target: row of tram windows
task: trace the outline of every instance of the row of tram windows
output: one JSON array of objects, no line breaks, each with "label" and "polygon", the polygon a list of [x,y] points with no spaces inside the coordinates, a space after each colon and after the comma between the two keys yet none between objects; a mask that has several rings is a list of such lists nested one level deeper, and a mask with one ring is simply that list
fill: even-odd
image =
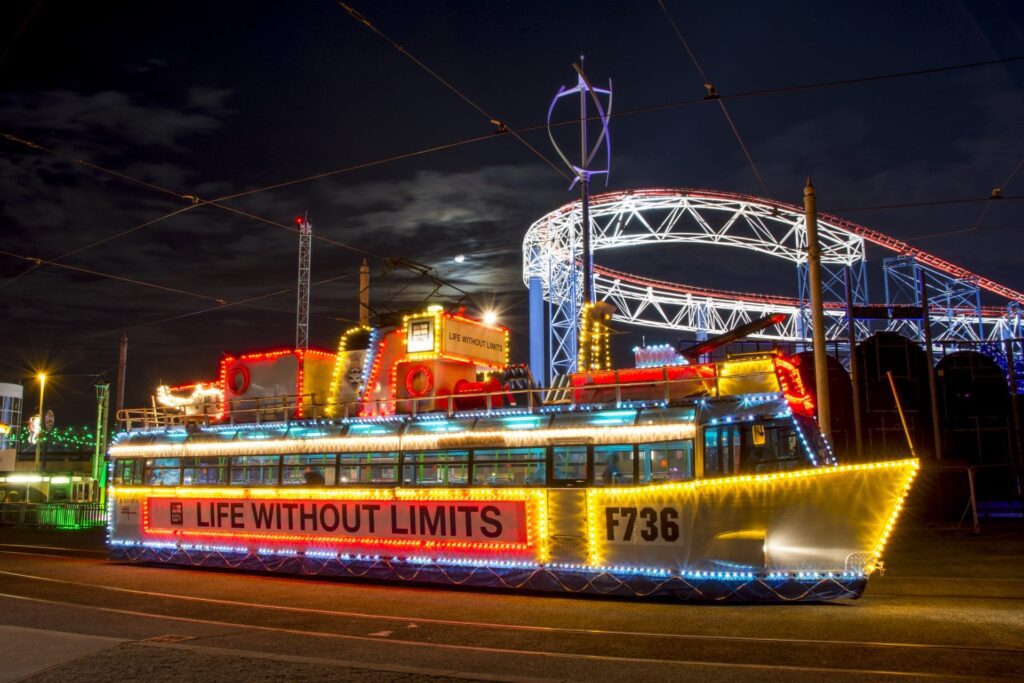
[{"label": "row of tram windows", "polygon": [[[695,477],[696,456],[694,439],[634,444],[591,445],[555,445],[550,447],[461,449],[329,454],[261,455],[140,459],[118,458],[114,463],[113,484],[164,486],[437,486],[615,486],[691,480]],[[708,426],[703,429],[703,477],[712,477],[782,471],[808,465],[792,424],[747,424]]]},{"label": "row of tram windows", "polygon": [[185,486],[437,486],[558,486],[611,485],[685,480],[693,478],[694,440],[679,441],[598,446],[576,445],[524,448],[464,449],[328,454],[276,455],[254,455],[170,458],[117,458],[114,463],[113,480],[114,485]]}]

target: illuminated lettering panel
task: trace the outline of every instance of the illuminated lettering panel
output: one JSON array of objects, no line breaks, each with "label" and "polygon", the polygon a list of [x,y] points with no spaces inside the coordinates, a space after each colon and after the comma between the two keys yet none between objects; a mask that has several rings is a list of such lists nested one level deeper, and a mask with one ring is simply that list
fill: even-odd
[{"label": "illuminated lettering panel", "polygon": [[190,535],[227,532],[237,537],[305,534],[319,536],[318,541],[382,539],[424,541],[475,541],[480,543],[525,544],[528,539],[525,501],[409,501],[355,500],[273,500],[151,497],[146,500],[146,533]]},{"label": "illuminated lettering panel", "polygon": [[640,487],[619,487],[588,490],[588,506],[590,565],[601,566],[650,566],[683,570],[766,572],[793,571],[829,571],[870,574],[879,564],[881,556],[919,465],[915,459],[722,478]]},{"label": "illuminated lettering panel", "polygon": [[113,515],[112,538],[148,542],[241,546],[298,552],[329,549],[339,552],[376,553],[394,558],[429,553],[433,557],[458,558],[484,556],[511,561],[545,562],[548,556],[547,528],[548,518],[545,491],[538,489],[341,489],[321,488],[285,489],[268,487],[255,489],[204,487],[114,487],[111,492],[112,510],[126,512]]}]

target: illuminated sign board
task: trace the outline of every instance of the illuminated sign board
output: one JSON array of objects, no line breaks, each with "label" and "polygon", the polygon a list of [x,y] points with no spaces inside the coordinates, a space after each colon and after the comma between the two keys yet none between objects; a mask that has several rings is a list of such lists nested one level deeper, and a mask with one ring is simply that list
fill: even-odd
[{"label": "illuminated sign board", "polygon": [[447,318],[444,323],[444,337],[442,341],[442,353],[468,358],[486,365],[501,366],[506,363],[506,337],[503,329],[486,326],[467,320],[456,318]]},{"label": "illuminated sign board", "polygon": [[364,541],[374,539],[398,541],[455,542],[471,542],[475,544],[522,544],[528,541],[526,501],[490,500],[419,501],[318,499],[241,499],[148,497],[145,504],[145,532],[189,536],[230,536],[240,540],[249,537],[265,540],[279,536],[283,539],[299,535],[316,538],[311,540],[326,542]]}]

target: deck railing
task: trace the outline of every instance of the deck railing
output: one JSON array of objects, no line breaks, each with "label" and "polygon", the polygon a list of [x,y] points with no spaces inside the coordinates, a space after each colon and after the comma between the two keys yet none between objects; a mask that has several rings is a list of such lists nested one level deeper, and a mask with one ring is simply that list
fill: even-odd
[{"label": "deck railing", "polygon": [[[721,377],[717,374],[670,379],[669,374],[673,368],[662,368],[661,378],[636,381],[619,381],[618,371],[614,371],[616,381],[598,384],[571,385],[568,376],[551,388],[533,388],[464,394],[447,394],[425,397],[384,399],[335,403],[320,402],[316,393],[286,395],[261,398],[244,398],[198,406],[203,412],[186,413],[177,408],[157,406],[119,411],[117,417],[123,431],[158,428],[284,422],[301,419],[346,418],[367,415],[438,413],[451,416],[458,412],[477,410],[489,412],[510,407],[532,410],[545,405],[565,405],[574,407],[578,404],[616,406],[638,402],[671,401],[700,397],[714,398],[722,395],[721,382],[735,383],[745,378],[764,377],[769,373],[757,372]],[[763,388],[750,393],[766,393],[778,389]]]}]

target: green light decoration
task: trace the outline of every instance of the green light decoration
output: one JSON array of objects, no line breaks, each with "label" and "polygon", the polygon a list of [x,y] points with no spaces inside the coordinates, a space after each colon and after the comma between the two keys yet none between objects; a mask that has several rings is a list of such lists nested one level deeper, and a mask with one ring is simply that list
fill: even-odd
[{"label": "green light decoration", "polygon": [[[95,427],[90,425],[55,427],[50,430],[44,430],[39,436],[41,443],[48,444],[52,448],[57,448],[71,450],[91,450],[95,445]],[[16,436],[18,444],[29,444],[29,430],[27,425],[23,425],[17,430],[12,430],[12,437]]]}]

